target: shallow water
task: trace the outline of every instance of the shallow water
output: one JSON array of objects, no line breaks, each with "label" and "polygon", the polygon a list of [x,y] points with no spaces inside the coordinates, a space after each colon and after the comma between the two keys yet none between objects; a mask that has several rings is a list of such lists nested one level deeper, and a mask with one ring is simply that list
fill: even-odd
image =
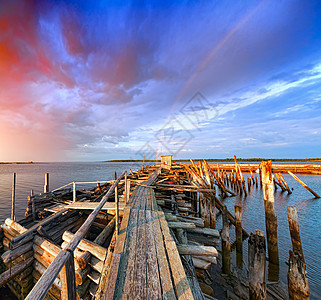
[{"label": "shallow water", "polygon": [[[45,172],[50,173],[50,191],[72,181],[85,181],[108,180],[113,179],[115,170],[119,174],[124,170],[130,169],[134,170],[141,167],[141,163],[97,163],[56,163],[13,165],[14,164],[0,165],[0,223],[10,216],[11,204],[11,194],[12,172],[17,173],[16,194],[16,209],[17,219],[23,218],[27,202],[27,197],[30,193],[30,189],[33,189],[35,194],[43,191],[44,177]],[[280,280],[286,283],[287,266],[284,262],[288,260],[288,252],[291,248],[291,243],[287,218],[287,206],[297,206],[301,237],[310,285],[311,299],[321,299],[321,220],[320,216],[321,210],[321,199],[314,199],[312,195],[289,175],[283,176],[293,190],[293,194],[281,193],[279,188],[275,195],[275,209],[278,220],[278,232],[280,267]],[[265,231],[264,206],[261,188],[252,187],[247,198],[241,197],[233,197],[225,199],[225,203],[230,211],[234,214],[234,205],[240,203],[243,207],[243,226],[248,233],[253,232],[257,229]],[[321,176],[315,175],[297,175],[317,193],[321,194]],[[243,260],[247,263],[247,240],[243,244],[244,251]],[[234,241],[233,236],[234,227],[232,225],[231,230],[232,243]],[[232,258],[236,257],[233,251]]]},{"label": "shallow water", "polygon": [[[316,199],[301,185],[289,175],[285,174],[283,176],[291,189],[292,187],[294,192],[290,195],[281,192],[279,187],[275,194],[275,211],[278,223],[278,233],[279,255],[280,266],[279,279],[287,285],[287,272],[288,268],[285,262],[288,261],[288,251],[292,249],[287,216],[287,206],[296,206],[298,213],[299,223],[301,238],[307,270],[311,295],[311,299],[321,299],[321,221],[320,217],[321,209],[321,199]],[[243,208],[243,226],[248,233],[253,232],[258,229],[264,232],[266,237],[265,224],[264,202],[261,187],[252,187],[247,197],[235,197],[227,198],[224,202],[229,210],[234,213],[234,204],[240,204]],[[319,194],[321,193],[321,176],[317,175],[298,175],[307,185]],[[247,264],[247,239],[243,244],[244,253],[243,258]],[[232,225],[231,230],[231,240],[234,241],[234,228]],[[231,256],[235,261],[235,250]],[[249,174],[244,174],[246,178]]]}]

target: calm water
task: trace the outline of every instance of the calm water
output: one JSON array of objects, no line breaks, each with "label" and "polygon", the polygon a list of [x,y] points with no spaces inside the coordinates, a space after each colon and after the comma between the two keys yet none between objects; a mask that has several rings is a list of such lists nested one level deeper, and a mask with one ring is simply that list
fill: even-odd
[{"label": "calm water", "polygon": [[[11,194],[12,172],[17,173],[16,194],[16,211],[18,220],[24,216],[28,196],[31,188],[36,193],[43,192],[44,176],[46,172],[50,173],[50,186],[51,190],[73,181],[85,181],[108,180],[113,179],[115,170],[119,174],[124,170],[141,168],[141,163],[48,163],[46,164],[6,165],[0,165],[0,223],[10,216],[11,204]],[[316,199],[289,175],[284,176],[294,194],[280,193],[279,188],[275,195],[275,208],[278,221],[278,230],[280,265],[280,280],[286,283],[286,277],[287,267],[285,263],[288,259],[288,252],[291,248],[291,244],[287,218],[287,206],[296,206],[298,211],[301,236],[309,280],[310,290],[313,299],[321,299],[321,220],[320,216],[321,210],[321,199]],[[230,211],[234,213],[234,204],[243,204],[243,226],[250,233],[258,229],[265,232],[264,205],[261,189],[253,187],[247,198],[234,197],[225,199],[225,203]],[[318,193],[321,194],[321,176],[299,175],[302,180]],[[247,262],[247,240],[244,244],[244,261]],[[231,235],[233,236],[234,227],[231,227]],[[232,255],[235,256],[235,250]]]},{"label": "calm water", "polygon": [[[49,172],[49,179],[50,191],[73,181],[83,182],[85,181],[110,180],[114,179],[114,172],[116,171],[119,176],[122,171],[130,169],[134,170],[141,167],[141,163],[82,163],[55,163],[33,164],[4,164],[0,164],[0,220],[1,224],[7,217],[10,217],[11,209],[11,196],[12,174],[14,171],[16,175],[16,218],[19,219],[24,217],[27,201],[27,196],[30,195],[30,190],[33,189],[35,194],[43,192],[44,180],[44,174]],[[87,185],[84,187],[88,188],[94,185]]]},{"label": "calm water", "polygon": [[[290,175],[284,174],[283,176],[287,182],[290,188],[294,189],[292,194],[288,195],[280,192],[280,187],[275,194],[275,212],[277,216],[278,224],[278,237],[280,265],[280,280],[287,284],[287,272],[288,268],[284,261],[288,261],[288,251],[292,249],[287,216],[287,206],[296,206],[298,214],[301,237],[308,275],[311,295],[311,299],[321,299],[321,220],[320,216],[321,210],[321,199],[316,199],[302,186],[294,179]],[[265,232],[265,225],[264,202],[261,188],[252,187],[247,198],[235,197],[226,199],[225,203],[230,211],[234,213],[234,204],[241,204],[243,207],[243,226],[248,233],[253,232],[257,229]],[[306,183],[311,188],[319,194],[321,194],[321,176],[317,175],[298,175],[298,177]],[[243,259],[247,264],[247,240],[243,245],[245,253]],[[234,228],[232,225],[230,235],[234,237]],[[232,253],[234,260],[235,251]]]}]

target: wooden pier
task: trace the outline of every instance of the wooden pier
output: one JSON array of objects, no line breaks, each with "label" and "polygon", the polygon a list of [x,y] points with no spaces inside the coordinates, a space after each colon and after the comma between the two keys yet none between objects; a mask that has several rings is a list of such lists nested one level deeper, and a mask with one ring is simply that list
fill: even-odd
[{"label": "wooden pier", "polygon": [[[276,175],[278,183],[272,173],[274,169],[271,164],[261,164],[258,175],[252,168],[246,178],[237,159],[228,172],[222,165],[209,165],[206,161],[190,164],[176,165],[171,162],[171,156],[164,156],[161,165],[144,167],[129,174],[123,172],[117,179],[105,182],[98,182],[96,187],[90,190],[75,190],[78,183],[73,182],[53,191],[49,192],[49,175],[46,175],[45,193],[29,196],[24,220],[14,221],[14,215],[1,226],[0,237],[2,243],[0,286],[7,284],[19,299],[35,300],[46,299],[164,299],[213,299],[215,288],[210,270],[212,265],[219,263],[222,273],[229,278],[234,276],[231,261],[232,252],[236,251],[236,260],[239,267],[243,265],[242,244],[250,235],[242,226],[242,206],[236,205],[235,211],[229,211],[224,204],[224,198],[238,195],[246,198],[251,189],[263,184],[264,202],[273,201],[274,187],[282,187],[282,192],[292,193],[278,168]],[[261,231],[256,231],[256,237],[251,236],[248,261],[254,266],[250,268],[249,285],[244,287],[251,299],[265,299],[267,293],[274,299],[287,299],[283,294],[271,289],[265,278],[265,254],[260,256],[261,243],[265,247],[265,238]],[[277,235],[270,231],[267,241],[270,263],[278,264]],[[300,252],[293,246],[296,265],[304,264],[302,246]],[[309,295],[305,269],[301,274],[304,290],[295,292]],[[226,298],[241,296],[239,289],[226,291]],[[271,239],[276,239],[276,259],[272,260]],[[221,233],[216,229],[216,221],[221,215],[223,221]],[[230,226],[235,226],[236,240],[231,244]],[[291,286],[296,286],[294,270],[291,266]],[[266,226],[271,226],[270,218],[266,216]],[[299,230],[296,222],[296,236]]]}]

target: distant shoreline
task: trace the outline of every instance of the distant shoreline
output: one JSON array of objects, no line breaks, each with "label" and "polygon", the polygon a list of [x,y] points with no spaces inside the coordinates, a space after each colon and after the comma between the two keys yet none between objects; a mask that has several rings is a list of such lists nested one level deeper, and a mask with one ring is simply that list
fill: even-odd
[{"label": "distant shoreline", "polygon": [[[316,158],[296,159],[292,159],[286,158],[282,159],[260,158],[247,158],[249,159],[243,158],[237,158],[238,163],[239,162],[256,162],[267,161],[272,160],[272,162],[321,162],[321,158]],[[103,163],[114,162],[161,162],[161,160],[108,160],[106,161],[102,161]],[[226,158],[224,159],[205,159],[208,162],[234,162],[234,158]],[[191,159],[173,159],[174,162],[189,162],[190,160]],[[191,160],[195,161],[203,161],[204,159],[203,158],[199,159],[200,158],[194,159],[194,158]]]}]

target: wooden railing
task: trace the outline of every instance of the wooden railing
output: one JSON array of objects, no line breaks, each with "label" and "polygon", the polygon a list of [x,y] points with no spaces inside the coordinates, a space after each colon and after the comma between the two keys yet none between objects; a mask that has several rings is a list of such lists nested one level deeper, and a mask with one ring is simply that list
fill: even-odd
[{"label": "wooden railing", "polygon": [[60,251],[41,278],[39,279],[37,283],[28,295],[26,300],[40,300],[44,298],[59,273],[60,273],[61,287],[61,299],[77,300],[76,289],[74,258],[74,251],[91,226],[99,212],[112,194],[119,183],[126,173],[125,170],[117,179],[100,202],[96,209],[91,213],[83,224],[78,230],[65,248]]}]

